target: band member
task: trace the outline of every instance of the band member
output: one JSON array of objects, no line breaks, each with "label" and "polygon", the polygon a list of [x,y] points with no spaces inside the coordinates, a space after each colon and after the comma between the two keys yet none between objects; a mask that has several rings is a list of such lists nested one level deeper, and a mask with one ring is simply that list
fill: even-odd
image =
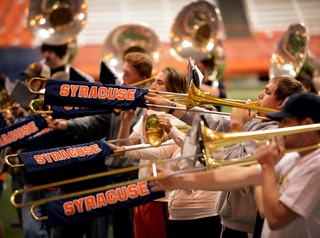
[{"label": "band member", "polygon": [[[213,237],[220,238],[221,228],[220,219],[216,212],[214,207],[216,196],[216,191],[193,190],[183,189],[178,189],[170,192],[167,201],[169,208],[169,225],[167,237]],[[118,153],[124,157],[139,159],[144,166],[146,162],[151,163],[159,159],[176,158],[180,156],[181,147],[185,134],[181,132],[172,125],[169,115],[162,114],[158,116],[159,125],[164,127],[166,132],[177,144],[162,146],[156,148],[142,149]],[[136,237],[166,237],[165,232],[153,225],[162,223],[164,215],[160,203],[155,201],[155,202],[141,205],[135,208],[137,213],[135,217],[135,229],[137,225]],[[182,160],[164,164],[167,166],[161,168],[169,167],[174,170],[179,170],[191,168],[188,162]],[[122,150],[134,147],[130,146],[121,147],[112,145],[115,150]],[[211,229],[199,229],[200,226],[207,227]],[[160,235],[151,232],[159,231]],[[196,166],[200,165],[199,161]]]},{"label": "band member", "polygon": [[[262,184],[262,192],[264,213],[266,217],[262,232],[262,237],[318,237],[320,234],[319,226],[320,222],[320,188],[318,184],[320,172],[320,149],[308,149],[304,151],[291,153],[284,155],[285,149],[296,149],[318,144],[320,140],[319,130],[288,135],[283,137],[285,146],[281,144],[279,149],[275,140],[269,145],[263,146],[257,149],[257,156],[260,166],[255,166],[239,168],[234,167],[224,168],[203,173],[183,174],[156,181],[150,183],[154,191],[163,190],[170,190],[180,188],[188,188],[212,190],[234,190],[241,189],[250,184]],[[316,123],[320,123],[320,115],[317,110],[320,106],[320,100],[319,96],[312,94],[299,93],[289,97],[282,108],[280,112],[266,114],[269,118],[280,121],[279,127],[282,128],[301,125],[308,125]],[[171,172],[158,169],[158,175]]]},{"label": "band member", "polygon": [[[157,238],[163,238],[167,237],[168,215],[168,207],[167,198],[162,198],[155,201],[135,207],[134,210],[134,219],[135,237],[146,238],[150,237]],[[162,91],[166,91],[180,93],[187,93],[186,81],[186,77],[182,71],[174,67],[165,67],[158,74],[155,81],[151,86],[151,90]],[[143,109],[143,115],[133,129],[133,133],[129,134],[131,121],[135,114],[135,110],[130,110],[124,111],[120,114],[122,119],[118,136],[118,139],[145,136],[145,125],[148,117],[148,113],[146,109]],[[125,142],[120,142],[117,144],[121,146],[128,145],[143,144],[148,143],[146,139],[138,139]],[[170,115],[168,116],[174,125],[185,125],[185,123]],[[139,168],[139,178],[144,178],[148,172],[148,168]],[[140,160],[140,166],[152,162],[149,160]],[[169,167],[169,163],[163,166]],[[166,136],[165,140],[170,139]]]},{"label": "band member", "polygon": [[[232,191],[218,192],[216,205],[216,209],[221,218],[222,224],[224,226],[223,233],[223,237],[244,237],[251,236],[254,230],[257,211],[253,190],[253,186],[246,186],[242,192],[238,191]],[[255,114],[238,108],[233,108],[230,117],[226,116],[207,114],[203,115],[210,129],[220,132],[233,132],[259,130],[263,130],[277,127],[277,122],[273,121],[264,121],[254,118]],[[302,90],[302,84],[294,79],[287,77],[279,76],[270,80],[265,89],[259,95],[259,106],[269,108],[280,110],[285,99],[289,96]],[[242,148],[231,150],[225,153],[224,159],[228,160],[245,156],[255,152],[255,146],[248,143],[241,143]],[[156,95],[149,94],[148,96],[145,96],[146,101],[152,104],[171,106],[171,103]],[[191,126],[193,114],[191,111],[187,114],[182,111],[175,110],[172,114]],[[260,116],[265,116],[264,112],[256,112]],[[177,107],[184,107],[186,106],[177,104]],[[156,108],[153,110],[161,110]],[[239,144],[233,145],[238,146]]]},{"label": "band member", "polygon": [[51,72],[51,76],[57,72],[62,71],[66,71],[67,66],[65,62],[64,58],[67,54],[68,46],[67,44],[59,45],[49,45],[44,43],[41,47],[41,51],[42,55],[46,60],[46,64],[50,67]]},{"label": "band member", "polygon": [[[92,132],[92,131],[101,130],[102,134],[109,139],[117,139],[119,128],[120,128],[121,118],[114,113],[100,115],[88,116],[66,121],[60,121],[56,124],[51,126],[51,128],[56,129],[65,130],[70,133],[76,135],[85,135]],[[123,69],[124,74],[123,78],[126,85],[138,82],[151,77],[152,69],[152,62],[149,56],[143,53],[134,52],[126,54]],[[133,209],[125,209],[123,210],[112,214],[112,220],[114,237],[134,237],[133,222]],[[122,159],[118,157],[106,157],[105,164],[109,170],[119,169],[124,167],[138,165],[140,162],[132,159]],[[137,177],[137,170],[116,176],[108,176],[108,183],[118,183],[138,178]],[[109,233],[109,215],[98,219],[98,237],[106,237]],[[133,127],[137,122],[142,114],[142,109],[138,109],[135,117],[130,124],[130,131]],[[68,226],[67,230],[73,233],[73,229],[82,230],[74,226]],[[52,237],[59,237],[58,230],[60,229],[54,229],[55,235]],[[52,118],[47,118],[48,123],[52,122]],[[60,237],[64,236],[62,232]],[[83,236],[83,233],[78,236]]]}]

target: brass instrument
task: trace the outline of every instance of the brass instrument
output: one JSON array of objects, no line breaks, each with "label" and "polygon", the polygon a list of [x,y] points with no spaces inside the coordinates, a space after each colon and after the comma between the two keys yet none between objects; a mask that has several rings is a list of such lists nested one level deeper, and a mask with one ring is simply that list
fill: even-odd
[{"label": "brass instrument", "polygon": [[180,61],[186,61],[191,55],[197,63],[206,58],[213,48],[221,34],[219,27],[219,19],[218,15],[220,14],[216,7],[207,1],[196,1],[187,5],[182,9],[174,20],[170,34],[171,42],[170,54]]},{"label": "brass instrument", "polygon": [[255,110],[263,112],[275,112],[278,110],[267,108],[265,108],[248,104],[241,103],[237,102],[234,102],[218,98],[216,98],[206,93],[201,92],[194,84],[192,81],[191,84],[189,88],[187,104],[187,112],[192,108],[196,106],[206,104],[210,104],[222,106],[228,106],[247,109],[251,110]]},{"label": "brass instrument", "polygon": [[157,67],[161,63],[163,56],[163,47],[161,42],[155,32],[150,28],[146,25],[138,24],[125,24],[117,27],[110,32],[106,38],[103,44],[102,49],[102,56],[108,64],[114,67],[118,73],[121,71],[126,53],[133,52],[140,52],[145,53],[149,55],[153,63],[153,74],[157,73],[156,71]]},{"label": "brass instrument", "polygon": [[315,90],[319,95],[320,91],[320,65],[319,61],[315,55],[308,49],[309,41],[309,35],[306,26],[302,23],[298,23],[296,24],[291,24],[285,33],[281,37],[276,45],[275,45],[271,60],[269,71],[269,77],[272,78],[276,76],[284,75],[295,78],[300,75],[305,78],[310,79],[313,84],[314,84]]},{"label": "brass instrument", "polygon": [[180,61],[187,61],[190,56],[194,58],[196,63],[205,62],[208,64],[208,80],[213,81],[212,87],[218,87],[219,83],[218,80],[222,80],[226,64],[225,51],[222,45],[222,32],[223,28],[222,23],[222,18],[219,9],[214,5],[205,1],[194,1],[183,8],[174,21],[170,34],[171,41],[170,46],[171,44],[170,54]]},{"label": "brass instrument", "polygon": [[[135,166],[109,171],[99,173],[85,176],[52,183],[43,185],[40,185],[33,187],[25,189],[20,189],[15,191],[10,198],[10,201],[13,206],[17,208],[21,208],[35,204],[39,205],[50,201],[57,200],[68,197],[85,194],[112,188],[120,186],[119,184],[109,185],[103,187],[82,191],[75,193],[67,194],[60,196],[52,198],[42,199],[41,200],[18,204],[15,201],[15,197],[20,194],[28,192],[36,191],[52,187],[58,187],[62,185],[79,182],[82,181],[116,174],[123,173],[140,169],[140,168],[152,166],[154,164],[162,164],[166,163],[187,158],[188,157],[181,157],[174,159],[165,159],[143,165]],[[124,182],[129,184],[141,181],[149,181],[145,179],[135,180]],[[122,186],[125,184],[121,185]]]},{"label": "brass instrument", "polygon": [[151,114],[147,119],[145,127],[146,134],[146,138],[149,144],[155,147],[156,147],[160,146],[163,141],[165,131],[163,126],[159,125],[158,120],[157,114]]},{"label": "brass instrument", "polygon": [[311,79],[316,91],[316,93],[320,95],[320,64],[318,58],[309,50],[308,49],[307,56],[301,69],[299,73],[301,76]]},{"label": "brass instrument", "polygon": [[[166,92],[150,90],[149,89],[149,93],[155,93],[161,95],[171,96],[180,98],[183,97],[187,97],[187,108],[172,107],[159,105],[147,104],[148,107],[155,108],[173,109],[177,110],[181,110],[189,112],[190,111],[194,112],[207,113],[229,116],[231,114],[222,112],[208,111],[202,111],[190,109],[198,105],[208,104],[226,106],[237,107],[246,109],[250,110],[254,110],[266,112],[274,112],[278,110],[256,106],[258,102],[254,102],[251,104],[245,104],[245,101],[238,100],[224,99],[217,98],[213,97],[207,93],[202,92],[195,87],[193,83],[190,86],[188,94],[175,93],[171,92]],[[30,83],[34,80],[46,81],[46,78],[34,77],[29,81],[28,88],[31,93],[35,94],[44,95],[44,92],[33,91],[31,87],[30,88]],[[256,116],[255,118],[265,120],[270,120],[269,118]],[[49,113],[48,111],[44,113]]]},{"label": "brass instrument", "polygon": [[246,141],[256,139],[268,137],[275,136],[287,135],[316,130],[320,130],[320,124],[316,124],[283,128],[272,129],[260,131],[241,132],[233,133],[228,133],[216,132],[210,129],[205,126],[203,120],[200,123],[201,132],[205,150],[205,161],[207,166],[213,165],[221,163],[221,160],[216,160],[211,157],[211,153],[217,151],[219,147],[221,147]]},{"label": "brass instrument", "polygon": [[[119,153],[134,150],[145,149],[154,147],[171,145],[175,143],[171,143],[163,144],[162,145],[165,132],[163,127],[158,124],[157,114],[151,114],[148,118],[146,122],[146,136],[144,136],[129,138],[122,139],[108,140],[107,143],[113,143],[126,141],[146,138],[149,144],[150,145],[143,145],[139,147],[131,148],[123,150],[118,150],[113,152],[115,153]],[[8,166],[12,168],[16,168],[26,166],[23,164],[15,164],[10,163],[9,159],[12,157],[16,157],[19,155],[17,154],[11,154],[6,156],[5,157],[5,162]],[[190,127],[188,126],[183,126],[179,125],[181,126],[176,126],[180,131],[184,132]]]},{"label": "brass instrument", "polygon": [[[113,154],[108,156],[110,157],[114,156],[114,154],[124,152],[135,150],[144,149],[146,149],[151,148],[156,146],[150,145],[143,145],[139,147],[132,148],[121,150],[115,150]],[[9,167],[14,168],[23,167],[26,165],[24,164],[17,164],[15,165],[10,163],[9,158],[14,157],[18,157],[18,154],[11,154],[6,156],[5,157],[5,162]],[[158,146],[166,146],[176,144],[174,143],[167,143],[165,144],[156,145]],[[111,141],[106,141],[109,143],[111,143]],[[137,137],[133,139],[136,139],[140,137]],[[132,139],[134,138],[130,138],[128,139]],[[115,139],[114,141],[116,141]]]},{"label": "brass instrument", "polygon": [[129,85],[127,86],[133,86],[137,87],[142,86],[144,88],[150,87],[153,82],[155,81],[156,77],[157,76],[153,77],[137,82]]},{"label": "brass instrument", "polygon": [[[17,208],[19,208],[32,205],[33,207],[52,201],[70,197],[92,193],[99,191],[127,185],[142,181],[149,181],[151,180],[165,178],[174,174],[160,176],[156,176],[145,179],[129,181],[127,182],[100,187],[63,195],[51,198],[43,199],[22,204],[17,204],[15,201],[15,197],[20,194],[27,192],[36,191],[50,187],[54,187],[90,179],[136,170],[143,167],[151,167],[155,168],[156,165],[179,160],[184,159],[191,156],[185,156],[174,159],[157,161],[158,162],[150,163],[145,165],[137,166],[99,173],[57,182],[49,184],[36,186],[31,188],[17,190],[11,195],[10,202]],[[245,141],[272,136],[286,135],[309,131],[320,130],[320,124],[316,124],[276,129],[263,131],[259,131],[235,133],[217,133],[205,127],[203,122],[201,122],[202,138],[204,142],[206,157],[209,158],[212,156],[209,154],[216,150],[220,146],[225,146]],[[209,160],[208,158],[206,162],[207,167],[193,168],[193,170],[179,171],[179,173],[190,172],[194,172],[195,169],[199,170],[210,169],[223,166],[225,162],[227,166],[233,166],[246,165],[256,163],[256,161],[250,161],[250,157],[248,160],[241,160],[237,159],[234,161],[223,161],[224,160],[217,161],[213,159]],[[305,148],[298,148],[297,151],[308,150],[314,148],[318,148],[320,144],[309,146]],[[43,220],[48,218],[46,216],[40,219]],[[200,155],[191,155],[195,157]]]},{"label": "brass instrument", "polygon": [[42,42],[51,45],[61,45],[73,42],[78,34],[83,28],[86,24],[88,12],[88,6],[85,0],[31,0],[29,4],[29,9],[27,19],[27,24],[29,29],[35,37],[40,37]]},{"label": "brass instrument", "polygon": [[305,26],[302,22],[297,24],[291,24],[287,30],[280,38],[274,48],[270,62],[269,75],[270,79],[276,76],[288,76],[294,78],[296,77],[302,67],[307,55],[309,40],[309,35]]},{"label": "brass instrument", "polygon": [[[190,173],[194,172],[205,171],[206,169],[210,170],[223,167],[248,166],[258,164],[258,161],[256,160],[256,156],[257,155],[253,154],[246,157],[230,160],[224,160],[226,161],[221,160],[221,163],[213,164],[209,166],[205,166],[195,167],[189,169],[177,171],[159,176],[157,174],[156,165],[161,164],[163,161],[148,164],[148,166],[152,167],[153,171],[153,176],[147,178],[129,181],[97,188],[85,190],[86,191],[81,191],[69,194],[61,195],[57,197],[44,199],[31,203],[30,201],[28,205],[23,204],[23,208],[25,206],[31,205],[31,216],[37,221],[41,221],[49,219],[47,216],[40,217],[40,218],[36,216],[34,212],[34,208],[47,202],[58,200],[75,196],[83,195],[100,191],[128,185],[144,181],[151,181],[157,179],[163,179],[172,176],[185,173]],[[294,152],[300,152],[320,148],[320,143],[302,148],[287,150],[286,154]],[[176,159],[172,159],[168,162],[170,162],[177,160],[184,159],[191,156],[183,156],[185,157],[180,157]],[[16,190],[17,194],[14,193],[9,200],[11,201],[12,196],[20,194],[23,192],[31,192],[29,191],[21,191],[21,193],[18,193],[19,190]],[[202,154],[191,155],[193,156],[201,156]],[[145,167],[144,165],[140,167]]]}]

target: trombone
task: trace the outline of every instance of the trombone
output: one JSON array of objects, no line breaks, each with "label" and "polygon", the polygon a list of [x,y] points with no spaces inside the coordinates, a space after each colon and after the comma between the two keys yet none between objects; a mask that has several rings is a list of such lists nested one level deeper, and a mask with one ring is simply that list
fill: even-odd
[{"label": "trombone", "polygon": [[[221,160],[221,163],[216,164],[208,166],[193,167],[189,169],[177,171],[171,173],[158,176],[156,170],[156,165],[161,164],[168,161],[161,161],[148,164],[144,166],[136,166],[139,167],[152,167],[153,172],[153,176],[147,178],[128,181],[119,183],[86,190],[58,196],[57,197],[42,199],[35,202],[31,202],[24,204],[19,207],[29,206],[31,205],[30,213],[34,220],[39,221],[47,220],[49,216],[38,217],[35,215],[34,208],[45,203],[71,197],[84,195],[87,194],[115,188],[125,186],[132,184],[146,181],[150,181],[158,179],[162,179],[176,175],[186,173],[190,173],[194,172],[205,171],[206,169],[210,170],[222,167],[247,166],[253,165],[259,163],[256,159],[256,154],[252,154],[245,157],[240,158],[232,160],[225,161]],[[285,154],[293,152],[300,152],[313,149],[316,149],[320,147],[320,143],[302,148],[288,150]],[[170,159],[169,163],[170,162],[191,157],[189,156],[185,156],[174,159]],[[17,195],[22,193],[18,193],[19,190],[16,190],[9,200],[12,202],[12,196]],[[193,157],[201,156],[203,154],[197,154]],[[26,192],[31,192],[32,188],[27,188],[31,191],[23,191]],[[45,187],[47,188],[50,184],[49,184]],[[51,184],[53,186],[56,184]]]},{"label": "trombone", "polygon": [[[316,130],[320,130],[320,124],[305,125],[286,128],[280,128],[271,130],[235,133],[217,133],[205,127],[203,121],[201,125],[201,130],[204,142],[206,162],[206,167],[201,167],[202,170],[207,169],[211,169],[223,166],[225,162],[227,166],[234,166],[247,165],[257,163],[257,161],[249,161],[253,158],[253,154],[248,160],[237,159],[233,161],[216,160],[212,159],[210,161],[211,153],[218,150],[219,146],[225,146],[250,140],[273,136],[286,135]],[[38,186],[30,188],[17,190],[13,193],[9,201],[17,208],[33,205],[33,207],[52,201],[75,196],[82,195],[99,191],[127,185],[142,181],[148,181],[156,179],[166,178],[168,175],[150,177],[146,179],[129,181],[124,183],[109,185],[97,188],[77,192],[69,194],[66,194],[52,198],[43,199],[22,204],[17,204],[15,201],[15,197],[20,194],[47,188],[50,187],[56,187],[67,184],[110,175],[131,171],[150,166],[154,168],[157,164],[161,164],[191,157],[197,157],[203,154],[197,154],[190,156],[185,156],[174,159],[156,161],[156,162],[138,166],[134,166],[111,171],[104,172],[71,179]],[[320,143],[311,147],[299,148],[296,151],[308,150],[320,147]],[[210,142],[208,137],[212,138]],[[193,168],[197,170],[201,168]],[[244,164],[240,163],[244,162]]]},{"label": "trombone", "polygon": [[[241,108],[250,110],[254,110],[264,112],[277,112],[278,110],[267,108],[265,108],[257,106],[257,102],[256,102],[249,104],[245,104],[245,101],[237,100],[220,99],[212,96],[207,93],[202,92],[197,88],[193,82],[191,82],[190,85],[188,94],[173,93],[169,92],[164,92],[149,90],[150,93],[154,93],[162,95],[171,95],[181,97],[187,96],[187,101],[186,112],[189,112],[195,106],[207,104],[221,106],[228,106]],[[176,110],[178,109],[176,108],[172,108]],[[153,107],[157,107],[156,105]]]},{"label": "trombone", "polygon": [[[190,111],[195,112],[215,114],[230,116],[230,113],[217,112],[213,111],[203,110],[193,110],[192,108],[199,105],[209,104],[223,106],[228,106],[242,108],[250,110],[253,110],[265,112],[277,112],[277,110],[268,108],[258,107],[256,102],[249,104],[245,104],[246,101],[215,98],[207,93],[204,93],[197,89],[193,82],[191,82],[188,94],[175,93],[171,92],[163,92],[159,91],[149,90],[149,93],[153,93],[161,95],[166,95],[165,98],[169,96],[175,98],[187,97],[187,104],[186,108],[173,107],[158,105],[150,104],[146,104],[147,107],[154,108],[172,109],[176,110],[180,110],[188,112]],[[46,81],[46,78],[35,77],[30,80],[28,84],[29,91],[35,94],[44,95],[44,93],[42,92],[33,91],[30,86],[30,83],[34,80]],[[255,116],[255,118],[265,120],[270,120],[269,118],[263,117]],[[45,113],[43,112],[37,112],[40,113]]]},{"label": "trombone", "polygon": [[[146,136],[135,137],[129,138],[120,139],[108,140],[107,143],[112,144],[110,143],[122,142],[130,140],[142,139],[146,138],[149,144],[149,145],[142,146],[123,150],[114,151],[114,154],[128,151],[140,149],[144,149],[161,146],[165,146],[174,144],[175,143],[170,143],[162,144],[163,142],[164,137],[165,133],[164,128],[158,124],[157,114],[152,114],[147,118],[146,125]],[[25,166],[25,164],[19,164],[13,165],[15,164],[10,163],[9,159],[12,157],[19,157],[19,155],[17,154],[13,154],[5,156],[5,162],[8,166],[12,168],[16,168]],[[180,131],[186,133],[186,132],[190,126],[187,126],[179,125],[177,126],[176,126]]]},{"label": "trombone", "polygon": [[249,140],[259,139],[260,138],[276,136],[287,135],[317,130],[320,130],[320,123],[316,124],[297,126],[285,128],[269,129],[268,130],[256,131],[242,132],[232,133],[216,132],[210,129],[205,126],[204,121],[200,121],[200,129],[201,131],[205,154],[205,161],[206,165],[215,165],[221,163],[221,160],[216,160],[211,157],[211,153],[215,152],[220,147],[227,146],[233,144],[240,143]]}]

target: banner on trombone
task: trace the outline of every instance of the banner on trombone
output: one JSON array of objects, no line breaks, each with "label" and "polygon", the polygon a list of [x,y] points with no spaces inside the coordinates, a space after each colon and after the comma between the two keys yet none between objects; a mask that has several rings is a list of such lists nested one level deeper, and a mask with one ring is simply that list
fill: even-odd
[{"label": "banner on trombone", "polygon": [[11,146],[15,144],[20,143],[26,140],[32,136],[36,134],[48,126],[44,118],[40,115],[34,115],[29,117],[28,117],[21,120],[21,121],[9,126],[5,127],[0,130],[0,149],[2,149],[8,146]]},{"label": "banner on trombone", "polygon": [[165,192],[151,192],[148,182],[144,181],[129,185],[107,190],[83,196],[77,196],[50,202],[45,204],[50,227],[55,227],[74,222],[86,219],[90,219],[119,211],[120,210],[129,208],[153,201],[154,200],[165,196]]},{"label": "banner on trombone", "polygon": [[147,108],[144,97],[148,92],[148,90],[140,88],[127,86],[115,85],[110,85],[85,82],[78,82],[59,80],[51,79],[47,79],[45,94],[45,104],[49,105],[64,106],[86,107],[110,109],[127,109],[139,107]]},{"label": "banner on trombone", "polygon": [[112,147],[107,143],[106,138],[101,139],[101,140],[88,143],[81,144],[69,146],[60,147],[49,149],[29,152],[23,153],[18,154],[19,159],[24,163],[27,171],[30,172],[62,166],[95,159],[109,155],[114,153]]}]

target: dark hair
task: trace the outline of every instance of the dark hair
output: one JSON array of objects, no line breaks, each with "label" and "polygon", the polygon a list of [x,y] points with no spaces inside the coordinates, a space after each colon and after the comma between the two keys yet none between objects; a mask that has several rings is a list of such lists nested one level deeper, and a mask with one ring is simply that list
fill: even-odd
[{"label": "dark hair", "polygon": [[168,91],[171,92],[182,93],[186,93],[187,91],[186,81],[186,77],[184,73],[181,70],[171,66],[170,66],[163,68],[160,72],[164,73],[166,80],[166,86]]},{"label": "dark hair", "polygon": [[54,46],[55,45],[50,45],[43,43],[45,44],[42,44],[41,48],[41,52],[44,53],[46,51],[51,51],[55,52],[62,60],[63,56],[67,53],[68,46],[67,44]]},{"label": "dark hair", "polygon": [[313,80],[308,77],[303,76],[299,75],[296,78],[297,80],[303,84],[307,91],[315,93],[317,93],[314,83],[311,81]]},{"label": "dark hair", "polygon": [[203,65],[208,67],[207,69],[208,71],[208,73],[210,76],[215,66],[215,61],[214,56],[212,53],[210,58],[206,58],[201,61],[200,63],[204,64]]},{"label": "dark hair", "polygon": [[5,89],[5,82],[6,78],[4,74],[1,72],[0,73],[0,90]]},{"label": "dark hair", "polygon": [[269,80],[269,82],[274,82],[277,86],[277,87],[274,94],[275,94],[275,99],[278,100],[284,100],[289,96],[295,93],[300,92],[302,91],[303,87],[303,85],[297,80],[296,79],[284,76],[277,76]]},{"label": "dark hair", "polygon": [[148,78],[152,77],[151,76],[152,70],[152,61],[150,57],[147,54],[138,52],[130,52],[132,53],[127,53],[125,56],[125,62],[126,62],[134,67],[138,72],[140,76],[141,77],[145,76]]}]

